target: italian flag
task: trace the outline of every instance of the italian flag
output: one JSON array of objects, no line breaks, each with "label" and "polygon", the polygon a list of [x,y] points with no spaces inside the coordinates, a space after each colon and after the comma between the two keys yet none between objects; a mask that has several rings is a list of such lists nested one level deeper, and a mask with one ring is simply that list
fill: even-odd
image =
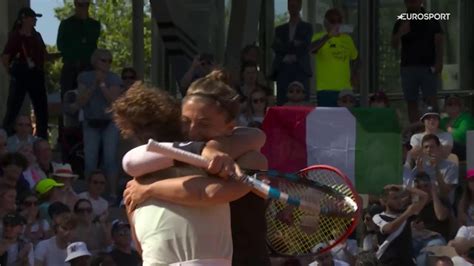
[{"label": "italian flag", "polygon": [[269,168],[285,172],[294,172],[314,164],[324,164],[333,166],[341,170],[353,183],[359,193],[379,194],[385,184],[400,184],[402,180],[402,149],[400,129],[395,111],[391,109],[348,108],[304,107],[273,107],[268,110],[263,123],[263,129],[268,137],[262,151],[269,161]]}]

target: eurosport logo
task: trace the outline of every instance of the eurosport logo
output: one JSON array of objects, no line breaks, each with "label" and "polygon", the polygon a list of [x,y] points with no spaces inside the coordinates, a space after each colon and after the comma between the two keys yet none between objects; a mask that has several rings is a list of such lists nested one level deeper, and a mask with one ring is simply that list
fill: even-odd
[{"label": "eurosport logo", "polygon": [[433,20],[431,19],[438,20],[449,20],[450,16],[450,13],[403,13],[397,16],[398,21],[399,20]]}]

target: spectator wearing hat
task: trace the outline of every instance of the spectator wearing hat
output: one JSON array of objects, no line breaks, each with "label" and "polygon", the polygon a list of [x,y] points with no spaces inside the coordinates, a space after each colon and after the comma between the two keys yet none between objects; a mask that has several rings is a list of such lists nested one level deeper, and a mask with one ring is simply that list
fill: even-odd
[{"label": "spectator wearing hat", "polygon": [[91,254],[88,249],[86,244],[83,242],[74,242],[70,244],[69,244],[67,248],[67,256],[65,260],[65,262],[71,263],[70,264],[70,266],[85,266],[89,265],[91,257]]},{"label": "spectator wearing hat", "polygon": [[28,94],[33,106],[37,124],[37,136],[47,139],[48,116],[47,95],[45,84],[44,62],[49,56],[40,33],[35,30],[37,18],[43,16],[34,12],[31,8],[25,7],[20,10],[12,30],[9,35],[8,39],[2,54],[2,62],[10,77],[10,88],[7,103],[6,113],[3,122],[3,126],[12,134],[13,124],[21,109],[26,94]]},{"label": "spectator wearing hat", "polygon": [[418,133],[413,135],[410,140],[410,144],[412,148],[409,153],[409,159],[415,159],[421,154],[422,148],[422,140],[424,136],[428,134],[432,134],[436,135],[439,139],[442,148],[440,152],[440,156],[446,159],[451,152],[453,145],[453,138],[451,134],[447,132],[442,131],[439,127],[440,121],[440,116],[439,112],[432,107],[428,107],[424,113],[419,120],[424,124],[424,132]]},{"label": "spectator wearing hat", "polygon": [[437,188],[440,197],[449,200],[451,204],[454,202],[454,189],[458,183],[459,170],[456,164],[440,156],[442,152],[441,142],[437,136],[433,134],[427,134],[422,139],[422,152],[417,158],[415,166],[412,170],[413,177],[416,177],[419,173],[423,172],[429,175],[432,183],[436,182],[438,187]]},{"label": "spectator wearing hat", "polygon": [[142,264],[141,258],[137,251],[131,248],[131,234],[130,225],[122,221],[117,220],[112,223],[111,235],[113,242],[113,250],[109,253],[115,262],[117,266],[138,266]]},{"label": "spectator wearing hat", "polygon": [[90,59],[93,52],[97,49],[97,45],[100,35],[101,27],[100,22],[89,17],[89,12],[90,0],[74,0],[74,14],[61,22],[58,31],[57,42],[57,46],[63,57],[63,66],[60,79],[61,87],[61,99],[66,92],[77,88],[77,76],[83,71],[90,70],[91,66]]},{"label": "spectator wearing hat", "polygon": [[316,77],[317,99],[319,106],[336,107],[339,93],[344,90],[352,90],[352,82],[355,76],[355,69],[351,69],[351,63],[358,58],[358,52],[350,35],[341,31],[341,26],[343,22],[343,15],[339,9],[333,8],[325,12],[324,23],[325,30],[321,32],[314,34],[312,38],[312,43],[311,52],[315,54],[316,62],[315,73]]},{"label": "spectator wearing hat", "polygon": [[369,99],[369,107],[374,108],[387,108],[391,105],[389,105],[389,100],[386,94],[382,91],[376,91]]},{"label": "spectator wearing hat", "polygon": [[76,227],[77,223],[75,220],[73,215],[69,213],[63,213],[58,216],[54,225],[54,236],[46,240],[40,241],[37,245],[35,249],[35,266],[66,266],[70,264],[65,262],[67,257],[67,246],[71,241],[73,236],[73,232]]},{"label": "spectator wearing hat", "polygon": [[297,81],[293,81],[293,82],[289,84],[287,91],[287,97],[288,101],[283,105],[285,106],[311,106],[311,104],[306,99],[304,86],[301,82]]},{"label": "spectator wearing hat", "polygon": [[466,182],[464,182],[463,187],[461,198],[458,204],[457,208],[458,220],[460,225],[470,226],[474,226],[474,169],[468,169],[466,177]]},{"label": "spectator wearing hat", "polygon": [[34,265],[34,259],[33,244],[21,238],[22,233],[24,226],[26,222],[24,218],[17,212],[11,212],[3,217],[3,227],[2,238],[0,244],[0,265],[12,266],[21,265]]},{"label": "spectator wearing hat", "polygon": [[88,179],[88,190],[78,195],[79,198],[86,199],[90,201],[92,205],[93,209],[94,216],[97,217],[102,215],[108,211],[108,207],[109,205],[107,201],[101,196],[104,193],[106,184],[106,178],[101,170],[97,170],[92,172]]},{"label": "spectator wearing hat", "polygon": [[357,102],[357,100],[354,93],[350,90],[343,90],[339,92],[339,93],[337,101],[337,106],[340,107],[352,108],[356,106]]},{"label": "spectator wearing hat", "polygon": [[463,110],[463,102],[461,98],[455,95],[451,95],[446,98],[445,105],[445,111],[448,116],[442,119],[440,123],[440,128],[451,134],[454,142],[453,147],[453,153],[459,156],[459,160],[466,160],[466,132],[469,130],[474,130],[474,117],[470,113]]},{"label": "spectator wearing hat", "polygon": [[91,253],[96,254],[101,251],[106,249],[106,248],[111,242],[109,233],[110,231],[110,225],[107,220],[107,213],[105,213],[99,217],[95,217],[93,213],[92,205],[90,201],[86,199],[79,199],[74,206],[73,210],[78,222],[77,226],[74,232],[75,239],[82,241],[86,243]]},{"label": "spectator wearing hat", "polygon": [[48,213],[48,209],[51,204],[57,201],[60,201],[60,192],[59,188],[64,186],[64,184],[56,182],[55,180],[50,178],[45,178],[47,179],[43,179],[36,184],[35,189],[40,201],[39,210],[41,219],[45,219],[51,222],[51,219]]},{"label": "spectator wearing hat", "polygon": [[66,163],[67,164],[55,164],[53,169],[52,178],[59,183],[63,184],[63,186],[59,188],[59,200],[67,205],[72,209],[74,205],[78,199],[78,197],[74,190],[72,186],[74,181],[78,178],[78,175],[73,173],[71,165]]}]

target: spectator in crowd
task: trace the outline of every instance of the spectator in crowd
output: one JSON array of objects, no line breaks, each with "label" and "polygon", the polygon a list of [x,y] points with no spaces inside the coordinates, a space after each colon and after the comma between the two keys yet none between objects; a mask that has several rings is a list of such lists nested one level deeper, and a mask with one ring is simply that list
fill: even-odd
[{"label": "spectator in crowd", "polygon": [[357,100],[354,93],[350,90],[343,90],[338,93],[337,106],[340,107],[352,108],[356,106],[357,104]]},{"label": "spectator in crowd", "polygon": [[15,212],[11,212],[3,217],[3,229],[1,242],[0,249],[0,265],[10,266],[23,265],[34,266],[34,257],[33,244],[21,237],[25,221],[23,217],[19,213]]},{"label": "spectator in crowd", "polygon": [[358,254],[355,264],[355,266],[378,266],[378,263],[377,258],[374,252],[372,251],[363,251]]},{"label": "spectator in crowd", "polygon": [[434,266],[454,266],[453,260],[449,257],[445,256],[439,256],[441,257],[436,257],[434,262]]},{"label": "spectator in crowd", "polygon": [[[348,266],[351,265],[343,261],[335,259],[332,253],[333,252],[328,251],[323,253],[316,256],[316,260],[308,265],[311,266]],[[319,250],[325,247],[327,245],[325,244],[318,244],[317,246],[312,249],[317,252]]]},{"label": "spectator in crowd", "polygon": [[384,189],[382,197],[382,201],[385,206],[385,211],[373,217],[373,222],[378,226],[378,237],[379,247],[376,254],[380,265],[415,265],[413,261],[414,258],[410,223],[413,219],[413,216],[417,214],[421,211],[428,199],[428,195],[424,192],[415,188],[408,188],[407,190],[412,197],[418,197],[418,201],[412,203],[404,210],[402,199],[404,195],[402,186],[398,185],[387,185]]},{"label": "spectator in crowd", "polygon": [[16,152],[21,144],[28,143],[32,144],[36,139],[32,134],[32,125],[30,117],[26,115],[19,115],[16,119],[14,128],[15,134],[11,136],[7,139],[7,150],[10,152]]},{"label": "spectator in crowd", "polygon": [[376,91],[369,99],[369,107],[376,108],[386,108],[390,107],[389,100],[386,94],[382,91]]},{"label": "spectator in crowd", "polygon": [[97,49],[93,54],[91,60],[94,70],[81,73],[78,77],[79,89],[79,104],[84,111],[83,133],[84,143],[85,176],[89,176],[92,171],[98,168],[100,149],[102,145],[102,163],[104,171],[107,175],[109,187],[109,193],[112,198],[117,198],[116,194],[118,173],[117,156],[117,148],[119,140],[119,132],[107,111],[111,104],[119,97],[122,92],[122,82],[119,76],[110,71],[112,59],[112,55],[109,50],[101,49]]},{"label": "spectator in crowd", "polygon": [[91,202],[94,216],[98,217],[102,215],[108,211],[108,203],[105,199],[101,197],[105,190],[106,180],[105,176],[101,170],[96,170],[91,173],[87,180],[88,182],[88,190],[78,195],[80,198],[89,200]]},{"label": "spectator in crowd", "polygon": [[466,226],[462,225],[458,230],[454,239],[449,242],[448,245],[454,247],[459,255],[463,255],[467,253],[468,252],[470,248],[474,247],[474,226]]},{"label": "spectator in crowd", "polygon": [[74,14],[61,22],[58,31],[57,42],[57,46],[63,58],[63,66],[60,79],[61,87],[61,98],[63,99],[65,92],[78,88],[77,79],[78,75],[83,71],[92,70],[90,59],[93,53],[97,48],[98,40],[100,36],[101,27],[100,22],[89,17],[89,12],[90,0],[74,0]]},{"label": "spectator in crowd", "polygon": [[260,128],[263,122],[268,105],[268,99],[266,94],[264,90],[260,89],[257,89],[249,94],[249,97],[246,102],[248,108],[245,108],[245,112],[241,115],[239,119],[242,126],[255,127]]},{"label": "spectator in crowd", "polygon": [[29,143],[24,143],[18,148],[18,153],[24,156],[27,160],[28,164],[27,168],[23,171],[21,178],[27,181],[29,185],[29,189],[33,189],[37,182],[38,182],[42,179],[46,178],[46,177],[39,167],[36,161],[36,157],[33,152],[33,145]]},{"label": "spectator in crowd", "polygon": [[[8,213],[12,212],[16,210],[16,198],[17,194],[15,189],[11,187],[4,186],[0,186],[0,219],[1,219]],[[1,233],[3,228],[0,228]],[[4,224],[0,224],[2,227],[3,225]]]},{"label": "spectator in crowd", "polygon": [[121,73],[121,77],[123,84],[124,89],[127,90],[135,83],[138,79],[137,73],[135,69],[131,67],[127,67],[123,68]]},{"label": "spectator in crowd", "polygon": [[304,22],[301,18],[300,13],[302,6],[302,0],[288,0],[288,12],[290,16],[289,22],[275,28],[274,40],[272,48],[274,52],[275,56],[273,63],[273,78],[277,83],[277,105],[283,105],[287,100],[286,98],[288,85],[294,81],[299,81],[304,85],[305,91],[305,99],[309,99],[309,84],[312,74],[309,51],[311,39],[313,32],[311,24]]},{"label": "spectator in crowd", "polygon": [[443,158],[447,158],[451,152],[453,145],[453,138],[451,134],[443,131],[439,128],[440,118],[440,114],[431,107],[428,107],[420,119],[420,120],[424,125],[424,132],[418,133],[413,135],[410,140],[410,144],[412,148],[409,153],[409,158],[414,159],[418,157],[422,152],[422,147],[421,142],[423,137],[428,134],[432,134],[436,135],[439,139],[442,147],[440,155]]},{"label": "spectator in crowd", "polygon": [[94,257],[91,263],[91,266],[117,266],[112,257],[109,253],[102,252],[98,254],[98,255]]},{"label": "spectator in crowd", "polygon": [[46,240],[40,241],[37,245],[35,249],[35,266],[68,266],[69,264],[65,262],[67,256],[67,252],[66,248],[71,241],[72,240],[73,232],[76,227],[77,223],[72,214],[68,213],[64,213],[59,215],[53,225],[54,229],[54,236]]},{"label": "spectator in crowd", "polygon": [[446,244],[446,239],[449,239],[450,227],[449,217],[451,212],[449,201],[440,197],[438,193],[438,188],[435,182],[433,185],[430,178],[424,171],[416,174],[414,182],[416,188],[422,190],[429,196],[427,204],[423,208],[412,223],[412,233],[415,256],[417,256],[417,265],[425,265],[427,260],[427,253],[422,252],[423,248],[431,246],[441,246]]},{"label": "spectator in crowd", "polygon": [[23,104],[27,92],[32,103],[37,123],[37,136],[48,140],[48,113],[47,94],[45,86],[45,81],[44,64],[49,55],[40,33],[35,30],[37,18],[43,16],[34,12],[31,8],[26,7],[20,9],[12,31],[10,33],[2,55],[2,63],[7,70],[10,77],[10,88],[7,103],[6,113],[3,121],[3,125],[7,131],[12,131],[13,123],[17,117]]},{"label": "spectator in crowd", "polygon": [[241,54],[241,61],[240,59],[241,64],[247,63],[247,62],[256,64],[258,66],[260,51],[259,47],[255,44],[248,44],[242,49]]},{"label": "spectator in crowd", "polygon": [[6,131],[4,129],[0,128],[0,157],[4,155],[8,150],[7,149],[7,140],[8,136]]},{"label": "spectator in crowd", "polygon": [[0,167],[3,173],[0,180],[0,186],[7,186],[16,189],[19,195],[25,192],[30,191],[29,183],[22,177],[22,172],[26,170],[28,166],[28,162],[26,158],[22,155],[18,153],[6,153],[0,160]]},{"label": "spectator in crowd", "polygon": [[51,224],[57,223],[57,218],[60,217],[61,214],[66,213],[71,213],[71,209],[65,204],[61,202],[58,201],[51,203],[47,210],[47,213],[49,218],[51,222]]},{"label": "spectator in crowd", "polygon": [[193,61],[190,67],[180,80],[179,85],[182,96],[186,95],[187,90],[191,83],[198,79],[203,77],[210,73],[216,66],[213,55],[204,53],[198,55],[194,57]]},{"label": "spectator in crowd", "polygon": [[241,102],[246,102],[250,95],[250,93],[258,89],[264,90],[270,101],[272,95],[271,91],[258,82],[258,78],[259,72],[258,68],[256,64],[252,62],[246,62],[241,65],[241,82],[238,92],[241,98]]},{"label": "spectator in crowd", "polygon": [[451,134],[453,138],[453,153],[457,155],[460,161],[466,160],[466,132],[469,130],[474,130],[474,117],[470,113],[463,110],[463,100],[459,96],[451,95],[446,98],[445,105],[445,110],[448,116],[440,120],[440,128],[445,131]]},{"label": "spectator in crowd", "polygon": [[463,185],[463,189],[460,201],[459,201],[457,209],[457,213],[458,221],[460,225],[470,226],[474,226],[474,169],[467,170],[466,181]]},{"label": "spectator in crowd", "polygon": [[369,206],[365,212],[363,218],[365,232],[364,232],[362,240],[362,251],[370,251],[375,252],[378,246],[377,237],[377,232],[378,228],[373,221],[373,217],[377,214],[383,212],[383,207],[378,204],[374,204]]},{"label": "spectator in crowd", "polygon": [[53,156],[51,147],[48,141],[47,141],[43,139],[37,139],[33,144],[33,153],[36,159],[37,166],[38,166],[40,171],[41,171],[40,175],[44,177],[50,177],[54,170],[54,166],[58,163],[53,162],[52,158]]},{"label": "spectator in crowd", "polygon": [[69,244],[67,248],[67,256],[64,262],[68,262],[71,266],[88,266],[90,262],[91,256],[91,254],[88,249],[86,244],[83,242],[74,242],[70,244]]},{"label": "spectator in crowd", "polygon": [[49,207],[54,203],[60,200],[60,192],[59,188],[64,186],[64,184],[58,183],[53,179],[49,178],[45,178],[38,182],[35,187],[36,192],[40,201],[39,210],[41,219],[45,219],[51,222],[51,218],[48,212]]},{"label": "spectator in crowd", "polygon": [[96,254],[100,251],[104,250],[109,244],[109,226],[107,222],[107,212],[98,218],[94,218],[91,201],[84,199],[79,199],[74,206],[74,213],[77,219],[77,226],[74,232],[75,239],[82,241],[86,243],[88,248],[92,254]]},{"label": "spectator in crowd", "polygon": [[[420,88],[424,98],[430,106],[437,107],[437,90],[440,80],[440,76],[443,66],[443,31],[439,21],[433,19],[429,20],[397,20],[392,31],[392,38],[391,43],[393,48],[398,50],[401,45],[401,58],[400,69],[401,83],[405,99],[408,106],[408,112],[409,120],[412,124],[417,121],[419,117],[418,106],[418,99]],[[423,0],[405,0],[406,13],[424,13]]]},{"label": "spectator in crowd", "polygon": [[142,265],[141,258],[137,251],[131,248],[131,234],[130,225],[124,222],[116,220],[112,225],[111,234],[113,242],[113,248],[110,254],[117,266],[137,266]]},{"label": "spectator in crowd", "polygon": [[38,199],[35,194],[31,193],[27,193],[20,196],[19,207],[20,214],[22,215],[26,222],[25,228],[23,233],[25,238],[32,242],[35,246],[39,241],[46,239],[50,237],[50,227],[48,222],[44,219],[39,219]]},{"label": "spectator in crowd", "polygon": [[415,166],[412,171],[414,177],[420,172],[424,172],[430,176],[432,182],[437,182],[439,191],[438,192],[442,198],[449,199],[450,203],[454,203],[454,189],[458,183],[459,169],[455,163],[448,160],[444,159],[440,155],[442,151],[440,140],[436,135],[429,134],[422,137],[422,154],[417,158]]},{"label": "spectator in crowd", "polygon": [[73,173],[72,169],[70,164],[56,164],[54,170],[52,174],[52,178],[57,182],[63,184],[63,186],[58,188],[59,192],[59,200],[69,206],[70,209],[72,209],[78,199],[78,197],[72,186],[74,181],[78,178],[78,175]]},{"label": "spectator in crowd", "polygon": [[310,106],[311,104],[306,100],[305,95],[305,91],[304,87],[302,83],[297,81],[293,81],[295,82],[290,83],[287,90],[287,97],[288,101],[283,105],[288,106]]},{"label": "spectator in crowd", "polygon": [[324,24],[325,30],[321,32],[314,34],[312,38],[311,48],[311,52],[316,54],[316,76],[317,100],[319,106],[333,107],[337,106],[339,92],[346,90],[352,90],[351,80],[355,74],[355,69],[351,70],[351,62],[355,60],[358,56],[358,52],[350,35],[341,28],[343,21],[343,15],[338,9],[333,8],[328,10],[325,14]]}]

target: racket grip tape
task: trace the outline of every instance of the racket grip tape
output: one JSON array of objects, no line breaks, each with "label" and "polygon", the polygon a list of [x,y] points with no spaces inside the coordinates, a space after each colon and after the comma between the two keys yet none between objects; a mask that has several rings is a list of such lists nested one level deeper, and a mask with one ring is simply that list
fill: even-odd
[{"label": "racket grip tape", "polygon": [[157,142],[152,139],[151,138],[148,142],[146,149],[149,151],[156,152],[173,159],[193,165],[199,167],[203,168],[207,168],[210,162],[206,159],[199,155],[194,154],[180,149],[168,146],[162,145],[161,143]]}]

